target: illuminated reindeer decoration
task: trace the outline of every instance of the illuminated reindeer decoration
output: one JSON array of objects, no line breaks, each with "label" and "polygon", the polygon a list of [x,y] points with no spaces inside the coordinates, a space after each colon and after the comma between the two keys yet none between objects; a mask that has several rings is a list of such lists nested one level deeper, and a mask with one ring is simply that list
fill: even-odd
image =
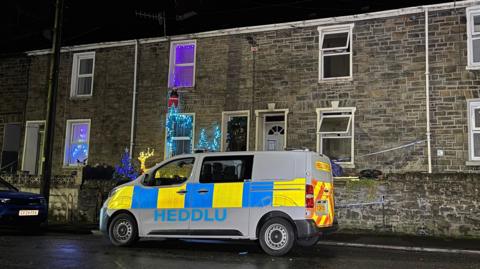
[{"label": "illuminated reindeer decoration", "polygon": [[150,148],[147,148],[147,152],[141,151],[139,154],[138,160],[140,161],[140,167],[141,173],[143,173],[147,170],[146,169],[145,163],[148,158],[154,155],[154,150],[153,148],[150,152]]}]

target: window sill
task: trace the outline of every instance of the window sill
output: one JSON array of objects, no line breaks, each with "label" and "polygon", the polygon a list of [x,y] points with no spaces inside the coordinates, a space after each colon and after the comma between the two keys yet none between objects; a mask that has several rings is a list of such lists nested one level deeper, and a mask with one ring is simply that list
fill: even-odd
[{"label": "window sill", "polygon": [[83,96],[70,96],[70,100],[87,100],[92,98],[92,95],[87,95]]},{"label": "window sill", "polygon": [[473,66],[466,66],[466,68],[464,69],[469,70],[480,70],[480,65],[475,65]]},{"label": "window sill", "polygon": [[353,81],[353,77],[340,77],[338,78],[328,78],[320,79],[319,78],[318,83],[332,83],[351,82]]},{"label": "window sill", "polygon": [[480,166],[480,161],[466,161],[465,165],[468,166]]}]

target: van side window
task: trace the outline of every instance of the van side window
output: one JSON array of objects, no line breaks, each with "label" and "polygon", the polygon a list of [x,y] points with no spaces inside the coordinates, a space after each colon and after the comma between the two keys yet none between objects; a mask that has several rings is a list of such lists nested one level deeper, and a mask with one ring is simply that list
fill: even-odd
[{"label": "van side window", "polygon": [[178,159],[168,163],[156,169],[150,178],[145,181],[145,185],[152,186],[159,186],[174,185],[181,184],[188,180],[191,174],[193,168],[194,162],[194,158],[185,158],[181,159]]},{"label": "van side window", "polygon": [[200,177],[200,183],[215,183],[238,182],[242,182],[246,179],[251,179],[253,163],[253,156],[245,155],[240,156],[227,156],[209,157],[205,157],[203,160]]}]

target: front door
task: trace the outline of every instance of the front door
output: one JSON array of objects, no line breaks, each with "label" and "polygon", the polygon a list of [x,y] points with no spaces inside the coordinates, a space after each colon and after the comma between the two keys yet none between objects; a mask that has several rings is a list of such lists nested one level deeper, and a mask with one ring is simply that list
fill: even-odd
[{"label": "front door", "polygon": [[251,180],[253,160],[253,155],[236,155],[234,156],[220,156],[204,157],[202,164],[199,179],[197,183],[189,184],[188,191],[189,200],[187,208],[192,208],[192,217],[190,221],[190,229],[192,235],[201,236],[222,236],[237,237],[248,236],[249,232],[248,227],[249,218],[248,197],[245,197],[244,186],[245,182]]},{"label": "front door", "polygon": [[44,138],[44,134],[45,122],[27,122],[26,126],[25,137],[25,142],[23,156],[22,170],[27,172],[31,175],[40,175],[42,171],[43,161]]},{"label": "front door", "polygon": [[[268,121],[268,115],[265,120],[264,131],[264,151],[279,151],[284,149],[285,121]],[[273,116],[276,117],[284,117],[282,116]]]},{"label": "front door", "polygon": [[183,235],[188,233],[189,223],[191,215],[191,210],[186,208],[187,184],[191,178],[195,159],[191,157],[187,158],[176,159],[161,166],[151,173],[145,183],[146,186],[135,186],[132,204],[132,210],[135,210],[143,227],[146,234],[151,235],[168,236]]}]

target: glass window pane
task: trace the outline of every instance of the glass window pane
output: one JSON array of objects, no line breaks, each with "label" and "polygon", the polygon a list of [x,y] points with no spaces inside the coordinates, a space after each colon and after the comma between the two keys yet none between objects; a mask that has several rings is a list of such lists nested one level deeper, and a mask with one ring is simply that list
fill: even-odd
[{"label": "glass window pane", "polygon": [[351,138],[322,138],[322,153],[326,155],[333,160],[344,162],[351,162]]},{"label": "glass window pane", "polygon": [[184,45],[176,45],[175,51],[175,55],[176,59],[175,60],[175,64],[194,63],[195,48],[195,44],[188,44]]},{"label": "glass window pane", "polygon": [[473,139],[474,157],[480,157],[480,133],[474,133],[473,135]]},{"label": "glass window pane", "polygon": [[155,173],[154,180],[149,185],[159,186],[162,185],[171,185],[180,184],[186,181],[190,175],[192,171],[194,162],[194,158],[188,158],[186,159],[182,159],[171,162],[159,168]]},{"label": "glass window pane", "polygon": [[347,44],[349,32],[345,32],[343,33],[325,34],[324,37],[322,47],[324,49],[341,47],[345,47]]},{"label": "glass window pane", "polygon": [[320,132],[348,132],[349,128],[349,124],[350,118],[348,117],[340,117],[338,118],[323,118],[320,128]]},{"label": "glass window pane", "polygon": [[68,164],[74,165],[79,164],[84,164],[88,157],[88,144],[86,143],[72,143],[70,146],[69,156],[68,160]]},{"label": "glass window pane", "polygon": [[193,66],[176,66],[173,73],[172,82],[173,87],[192,87],[193,85],[193,70],[194,70]]},{"label": "glass window pane", "polygon": [[351,55],[347,54],[346,55],[324,56],[324,67],[323,65],[324,78],[341,77],[349,76],[350,74],[350,56]]},{"label": "glass window pane", "polygon": [[184,154],[188,154],[192,153],[191,148],[191,141],[190,139],[186,139],[184,140],[175,140],[173,141],[174,145],[174,151],[172,155],[173,156]]},{"label": "glass window pane", "polygon": [[472,43],[473,44],[472,48],[473,52],[473,62],[476,63],[480,62],[480,39],[474,39]]},{"label": "glass window pane", "polygon": [[92,82],[92,77],[80,77],[82,78],[78,78],[77,91],[77,95],[87,95],[91,94]]},{"label": "glass window pane", "polygon": [[480,128],[480,108],[475,108],[474,111],[474,118],[475,128]]},{"label": "glass window pane", "polygon": [[206,157],[203,162],[200,177],[200,183],[217,183],[238,182],[242,182],[246,179],[251,179],[251,173],[253,161],[253,156],[224,156],[222,157]]},{"label": "glass window pane", "polygon": [[87,74],[91,74],[93,70],[93,59],[80,59],[80,64],[79,73],[80,75]]},{"label": "glass window pane", "polygon": [[80,143],[87,142],[88,136],[88,124],[86,123],[74,123],[76,124],[72,124],[71,134],[72,132],[71,139],[72,137],[71,142],[74,143]]},{"label": "glass window pane", "polygon": [[225,151],[246,151],[247,147],[247,132],[248,124],[246,116],[237,116],[235,117],[231,117],[227,124],[227,130],[226,141],[227,145]]},{"label": "glass window pane", "polygon": [[480,15],[476,16],[473,16],[473,32],[476,33],[480,32]]}]

